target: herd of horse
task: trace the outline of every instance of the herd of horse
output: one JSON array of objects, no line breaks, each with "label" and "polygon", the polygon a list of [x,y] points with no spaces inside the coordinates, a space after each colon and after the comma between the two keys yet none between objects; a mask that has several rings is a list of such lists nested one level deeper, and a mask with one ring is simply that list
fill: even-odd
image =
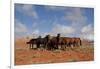
[{"label": "herd of horse", "polygon": [[30,49],[34,49],[34,45],[35,47],[35,49],[41,48],[49,50],[60,49],[64,50],[68,47],[77,47],[82,45],[81,39],[78,37],[61,37],[60,34],[57,34],[57,36],[51,38],[51,36],[49,35],[47,35],[43,38],[42,39],[40,35],[38,38],[35,38],[31,39],[27,42],[25,43],[28,44],[29,44]]}]

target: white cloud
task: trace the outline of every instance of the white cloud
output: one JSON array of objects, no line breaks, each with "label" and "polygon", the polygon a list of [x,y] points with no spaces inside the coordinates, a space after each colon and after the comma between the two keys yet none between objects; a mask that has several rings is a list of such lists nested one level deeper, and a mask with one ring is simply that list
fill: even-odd
[{"label": "white cloud", "polygon": [[71,21],[73,23],[83,23],[87,20],[86,16],[84,16],[80,8],[72,8],[72,10],[71,8],[69,12],[66,12],[65,19]]},{"label": "white cloud", "polygon": [[66,7],[62,6],[64,7],[60,6],[45,6],[46,9],[49,10],[55,11],[66,10]]},{"label": "white cloud", "polygon": [[[30,34],[26,36],[30,36],[32,38],[37,38],[40,34],[40,33],[39,29],[33,29],[30,33]],[[29,32],[29,31],[28,30],[28,32]]]},{"label": "white cloud", "polygon": [[15,19],[15,34],[16,36],[15,37],[17,38],[29,36],[29,37],[34,38],[32,37],[36,38],[40,35],[40,31],[37,29],[32,30],[32,31],[28,29],[26,25],[19,21],[20,20]]},{"label": "white cloud", "polygon": [[90,40],[94,40],[94,28],[92,24],[87,24],[89,25],[84,26],[81,31],[82,32],[81,37],[81,38]]},{"label": "white cloud", "polygon": [[63,34],[61,35],[64,36],[74,33],[75,31],[71,26],[67,26],[58,24],[56,24],[53,28],[51,32],[51,34],[56,35],[59,33]]},{"label": "white cloud", "polygon": [[84,15],[82,10],[80,9],[82,8],[71,8],[70,10],[69,8],[69,12],[68,10],[63,18],[65,20],[71,23],[69,24],[78,32],[80,32],[80,29],[84,26],[88,24],[87,21],[87,17]]},{"label": "white cloud", "polygon": [[92,33],[88,34],[81,34],[80,38],[81,36],[81,39],[91,40],[92,42],[94,39],[94,34],[90,34]]},{"label": "white cloud", "polygon": [[16,5],[15,9],[16,7],[16,11],[17,10],[20,12],[26,14],[24,15],[32,16],[34,18],[38,18],[38,15],[36,11],[35,10],[34,6],[30,4],[25,4],[23,5]]},{"label": "white cloud", "polygon": [[[45,32],[41,34],[40,33],[42,33],[38,30],[40,29],[37,29],[38,23],[36,22],[34,22],[32,26],[33,28],[31,32],[31,33],[34,37],[38,37],[39,35],[40,34],[40,35],[44,36],[48,34],[53,35],[55,35],[56,37],[57,33],[61,33],[61,36],[64,36],[73,35],[73,36],[78,34],[79,35],[81,36],[79,37],[86,39],[93,40],[94,36],[94,34],[93,25],[88,23],[87,18],[87,16],[85,16],[83,10],[82,12],[81,8],[69,8],[63,7],[65,8],[60,7],[48,6],[50,7],[46,6],[44,7],[47,8],[48,11],[52,10],[56,11],[55,10],[59,11],[57,10],[62,10],[66,11],[66,13],[64,17],[61,18],[63,19],[70,23],[68,26],[68,24],[66,25],[58,24],[58,21],[60,20],[55,19],[53,29],[52,27],[51,31]],[[32,16],[35,18],[38,18],[38,16],[37,12],[36,12],[34,7],[31,5],[22,5],[17,8],[21,10],[19,11],[25,14],[25,15]],[[15,26],[18,26],[16,30],[18,32],[26,32],[27,30],[26,26],[20,22],[19,21],[18,25]],[[40,23],[44,23],[46,22],[41,22],[40,20]],[[56,19],[56,16],[55,17]]]},{"label": "white cloud", "polygon": [[93,25],[91,24],[84,26],[81,31],[83,33],[93,33],[94,32],[93,27]]},{"label": "white cloud", "polygon": [[26,4],[22,6],[22,9],[26,11],[32,10],[32,5],[27,4],[26,6]]},{"label": "white cloud", "polygon": [[21,38],[25,36],[27,36],[28,32],[28,29],[26,25],[21,22],[17,19],[15,19],[15,27],[14,25],[15,29],[14,28],[15,32],[15,36],[16,40],[17,38]]},{"label": "white cloud", "polygon": [[39,34],[39,30],[37,29],[33,31],[33,34]]},{"label": "white cloud", "polygon": [[74,8],[76,7],[72,8],[69,8],[67,12],[66,10],[65,16],[61,19],[63,19],[69,22],[70,26],[76,31],[74,33],[76,36],[81,34],[81,30],[84,29],[82,28],[88,24],[87,18],[88,17],[84,15],[84,11],[80,8]]},{"label": "white cloud", "polygon": [[24,24],[17,20],[15,20],[15,32],[18,33],[23,33],[27,32],[27,28]]}]

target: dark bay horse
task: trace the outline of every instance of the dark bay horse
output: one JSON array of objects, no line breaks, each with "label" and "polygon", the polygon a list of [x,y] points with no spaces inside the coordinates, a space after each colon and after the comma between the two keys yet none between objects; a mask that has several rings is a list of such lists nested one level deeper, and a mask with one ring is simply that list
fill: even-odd
[{"label": "dark bay horse", "polygon": [[49,35],[45,36],[47,37],[41,38],[42,37],[34,38],[30,39],[28,43],[27,41],[26,44],[29,44],[31,50],[32,48],[33,50],[34,45],[36,45],[36,48],[44,47],[42,48],[47,49],[47,47],[49,40]]},{"label": "dark bay horse", "polygon": [[31,49],[35,48],[33,46],[37,44],[37,39],[30,39],[28,43],[27,41],[26,44],[29,44],[30,48]]}]

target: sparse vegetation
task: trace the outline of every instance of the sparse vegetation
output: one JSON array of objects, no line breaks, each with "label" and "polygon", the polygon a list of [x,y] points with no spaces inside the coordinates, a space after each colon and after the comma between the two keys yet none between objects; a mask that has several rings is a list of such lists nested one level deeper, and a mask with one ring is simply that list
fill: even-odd
[{"label": "sparse vegetation", "polygon": [[79,47],[75,47],[73,48],[67,47],[66,50],[62,51],[64,50],[54,50],[50,51],[46,50],[38,50],[30,49],[26,46],[28,45],[23,44],[25,43],[24,40],[21,42],[21,39],[19,43],[18,40],[15,46],[15,65],[19,65],[34,64],[39,64],[43,63],[41,64],[46,63],[55,63],[66,62],[70,62],[85,61],[93,61],[94,59],[94,46],[92,45],[83,45]]}]

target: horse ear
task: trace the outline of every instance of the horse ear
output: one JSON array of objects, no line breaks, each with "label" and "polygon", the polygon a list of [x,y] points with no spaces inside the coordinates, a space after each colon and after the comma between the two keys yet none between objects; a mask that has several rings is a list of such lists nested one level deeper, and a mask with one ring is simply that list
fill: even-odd
[{"label": "horse ear", "polygon": [[61,34],[59,33],[57,35],[59,38]]},{"label": "horse ear", "polygon": [[48,37],[50,40],[51,37],[48,33]]}]

